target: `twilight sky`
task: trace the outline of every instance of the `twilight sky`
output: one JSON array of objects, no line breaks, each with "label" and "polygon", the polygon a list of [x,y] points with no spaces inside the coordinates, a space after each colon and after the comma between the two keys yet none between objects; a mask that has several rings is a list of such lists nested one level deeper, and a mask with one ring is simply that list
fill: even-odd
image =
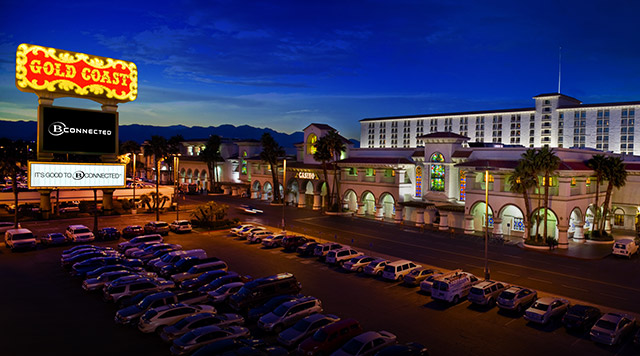
[{"label": "twilight sky", "polygon": [[[120,124],[140,124],[203,126],[227,124],[267,127],[283,132],[299,131],[313,122],[330,124],[347,137],[359,139],[360,118],[528,107],[533,106],[532,96],[558,91],[558,51],[562,47],[562,93],[590,103],[640,100],[640,29],[637,22],[640,0],[578,1],[363,0],[221,1],[33,1],[3,1],[0,5],[0,120],[36,120],[37,97],[33,94],[20,92],[15,86],[15,51],[21,42],[136,62],[139,73],[139,94],[136,101],[120,105]],[[89,100],[57,99],[55,105],[98,109],[99,105]]]}]

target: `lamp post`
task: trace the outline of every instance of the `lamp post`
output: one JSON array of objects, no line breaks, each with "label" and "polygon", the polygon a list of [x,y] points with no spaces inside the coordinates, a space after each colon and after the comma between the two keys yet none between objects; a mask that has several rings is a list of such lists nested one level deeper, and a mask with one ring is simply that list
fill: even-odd
[{"label": "lamp post", "polygon": [[283,187],[284,187],[283,191],[282,212],[282,230],[286,235],[285,220],[285,211],[286,191],[286,157],[283,161]]},{"label": "lamp post", "polygon": [[133,196],[132,202],[133,202],[132,214],[135,214],[137,211],[137,207],[135,199],[136,195],[135,193],[136,185],[135,172],[136,174],[136,158],[137,154],[134,152],[132,152],[133,160],[132,176]]},{"label": "lamp post", "polygon": [[176,220],[179,220],[179,202],[178,191],[177,186],[178,188],[179,170],[179,159],[178,155],[174,155],[174,196],[176,203]]},{"label": "lamp post", "polygon": [[490,279],[490,273],[488,265],[488,232],[489,226],[488,222],[489,218],[488,213],[488,206],[489,208],[488,202],[489,180],[489,171],[487,168],[485,171],[485,245],[484,250],[485,264],[484,271],[485,279],[488,280]]}]

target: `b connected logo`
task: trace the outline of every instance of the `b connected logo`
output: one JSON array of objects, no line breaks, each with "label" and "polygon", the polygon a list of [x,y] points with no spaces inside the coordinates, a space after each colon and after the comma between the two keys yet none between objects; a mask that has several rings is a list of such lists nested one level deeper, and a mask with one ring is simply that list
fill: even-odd
[{"label": "b connected logo", "polygon": [[53,136],[60,136],[64,134],[76,134],[99,135],[109,136],[113,133],[111,130],[79,128],[69,127],[64,123],[60,121],[50,123],[48,130],[49,134]]},{"label": "b connected logo", "polygon": [[71,179],[79,181],[85,179],[118,179],[122,177],[121,173],[112,172],[96,173],[89,172],[85,172],[81,170],[78,170],[74,172],[34,172],[34,177],[39,178],[49,178],[51,179],[56,178],[60,179],[64,178]]}]

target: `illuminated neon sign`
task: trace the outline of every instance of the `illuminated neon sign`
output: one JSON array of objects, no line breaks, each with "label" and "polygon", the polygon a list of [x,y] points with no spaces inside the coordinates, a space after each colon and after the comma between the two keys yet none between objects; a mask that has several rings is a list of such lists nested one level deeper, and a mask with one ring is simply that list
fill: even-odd
[{"label": "illuminated neon sign", "polygon": [[16,85],[20,91],[40,93],[45,92],[54,93],[65,96],[107,98],[122,102],[132,101],[136,99],[138,87],[137,68],[134,63],[121,60],[96,56],[27,44],[18,45],[16,56]]}]

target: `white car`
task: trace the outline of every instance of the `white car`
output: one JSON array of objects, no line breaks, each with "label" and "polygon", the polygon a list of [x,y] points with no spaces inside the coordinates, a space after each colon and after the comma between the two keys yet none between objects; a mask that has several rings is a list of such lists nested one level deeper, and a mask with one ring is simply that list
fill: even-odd
[{"label": "white car", "polygon": [[284,328],[294,324],[299,320],[309,315],[316,313],[321,313],[323,310],[321,301],[319,299],[312,297],[304,297],[283,303],[271,312],[262,316],[258,321],[258,327],[266,331],[274,331],[279,332]]},{"label": "white car", "polygon": [[223,327],[233,325],[240,325],[244,324],[244,319],[240,314],[226,313],[222,314],[208,313],[202,313],[187,317],[170,326],[164,327],[160,335],[163,341],[171,343],[174,340],[189,332],[201,327],[208,326],[214,326]]},{"label": "white car", "polygon": [[229,296],[237,292],[244,286],[244,282],[233,282],[231,283],[225,284],[212,291],[208,292],[209,298],[211,302],[216,303],[220,303],[226,301]]},{"label": "white car", "polygon": [[391,262],[391,261],[382,258],[378,258],[370,262],[364,269],[364,273],[368,275],[375,276],[381,276],[387,264]]},{"label": "white car", "polygon": [[631,334],[635,326],[635,317],[629,314],[607,313],[600,318],[590,330],[590,337],[593,341],[609,345],[613,345],[619,343],[626,335]]},{"label": "white car", "polygon": [[364,254],[355,250],[349,247],[346,247],[341,249],[329,251],[324,261],[329,264],[336,264],[340,265],[354,257],[358,257]]},{"label": "white car", "polygon": [[254,232],[250,235],[247,239],[249,243],[261,243],[263,239],[274,235],[274,233],[270,231],[266,230],[262,230]]},{"label": "white car", "polygon": [[377,332],[373,331],[368,331],[357,336],[346,342],[342,347],[332,354],[332,356],[357,356],[372,355],[379,350],[385,347],[396,343],[396,336],[390,332],[384,331]]},{"label": "white car", "polygon": [[242,211],[246,213],[255,215],[258,214],[262,214],[263,212],[264,211],[256,208],[256,207],[249,205],[242,205],[238,208]]},{"label": "white car", "polygon": [[633,254],[638,253],[638,246],[633,239],[619,239],[614,242],[612,254],[616,255],[623,256],[630,258]]},{"label": "white car", "polygon": [[5,232],[5,243],[6,247],[12,250],[16,250],[26,248],[32,249],[36,248],[36,238],[30,230],[23,228],[17,229],[10,229]]},{"label": "white car", "polygon": [[569,301],[565,299],[553,297],[543,297],[534,302],[532,306],[525,311],[524,318],[531,322],[542,324],[548,323],[552,318],[560,316],[566,312],[569,306]]},{"label": "white car", "polygon": [[342,269],[346,271],[355,272],[363,272],[366,266],[377,258],[370,256],[362,255],[360,256],[354,257],[349,260],[342,265]]},{"label": "white car", "polygon": [[187,232],[191,232],[192,231],[192,227],[191,223],[187,220],[175,220],[169,225],[170,231],[177,233]]},{"label": "white car", "polygon": [[437,278],[443,275],[443,273],[435,273],[428,277],[424,280],[420,282],[420,289],[422,292],[430,294],[432,289],[433,281]]},{"label": "white car", "polygon": [[143,235],[135,237],[128,241],[119,243],[117,246],[118,251],[123,252],[129,249],[135,248],[144,243],[148,242],[163,243],[163,237],[158,234],[152,234],[150,235]]},{"label": "white car", "polygon": [[234,235],[238,235],[241,231],[254,227],[254,225],[250,224],[243,224],[230,229],[230,233]]},{"label": "white car", "polygon": [[327,325],[340,320],[340,318],[334,315],[312,314],[299,321],[291,327],[281,332],[278,336],[277,341],[287,347],[291,347],[293,346],[307,337],[311,336],[315,331]]},{"label": "white car", "polygon": [[69,241],[74,242],[90,242],[96,240],[94,235],[89,228],[83,225],[69,225],[65,231],[65,235]]},{"label": "white car", "polygon": [[385,279],[395,281],[402,281],[404,277],[408,274],[414,269],[421,267],[420,265],[408,260],[396,260],[386,265],[381,276]]},{"label": "white car", "polygon": [[283,233],[279,233],[281,234],[277,234],[265,237],[262,240],[262,245],[266,248],[271,248],[281,246],[283,239],[287,236]]},{"label": "white car", "polygon": [[188,305],[180,303],[174,304],[166,305],[148,310],[140,319],[138,326],[139,330],[145,333],[150,333],[156,331],[160,332],[165,326],[171,325],[188,316],[189,316],[201,313],[216,313],[216,309],[212,306],[199,304],[197,305]]},{"label": "white car", "polygon": [[249,237],[252,234],[259,231],[266,230],[266,228],[264,227],[255,227],[244,230],[244,229],[238,233],[238,235],[241,239],[245,239]]}]

